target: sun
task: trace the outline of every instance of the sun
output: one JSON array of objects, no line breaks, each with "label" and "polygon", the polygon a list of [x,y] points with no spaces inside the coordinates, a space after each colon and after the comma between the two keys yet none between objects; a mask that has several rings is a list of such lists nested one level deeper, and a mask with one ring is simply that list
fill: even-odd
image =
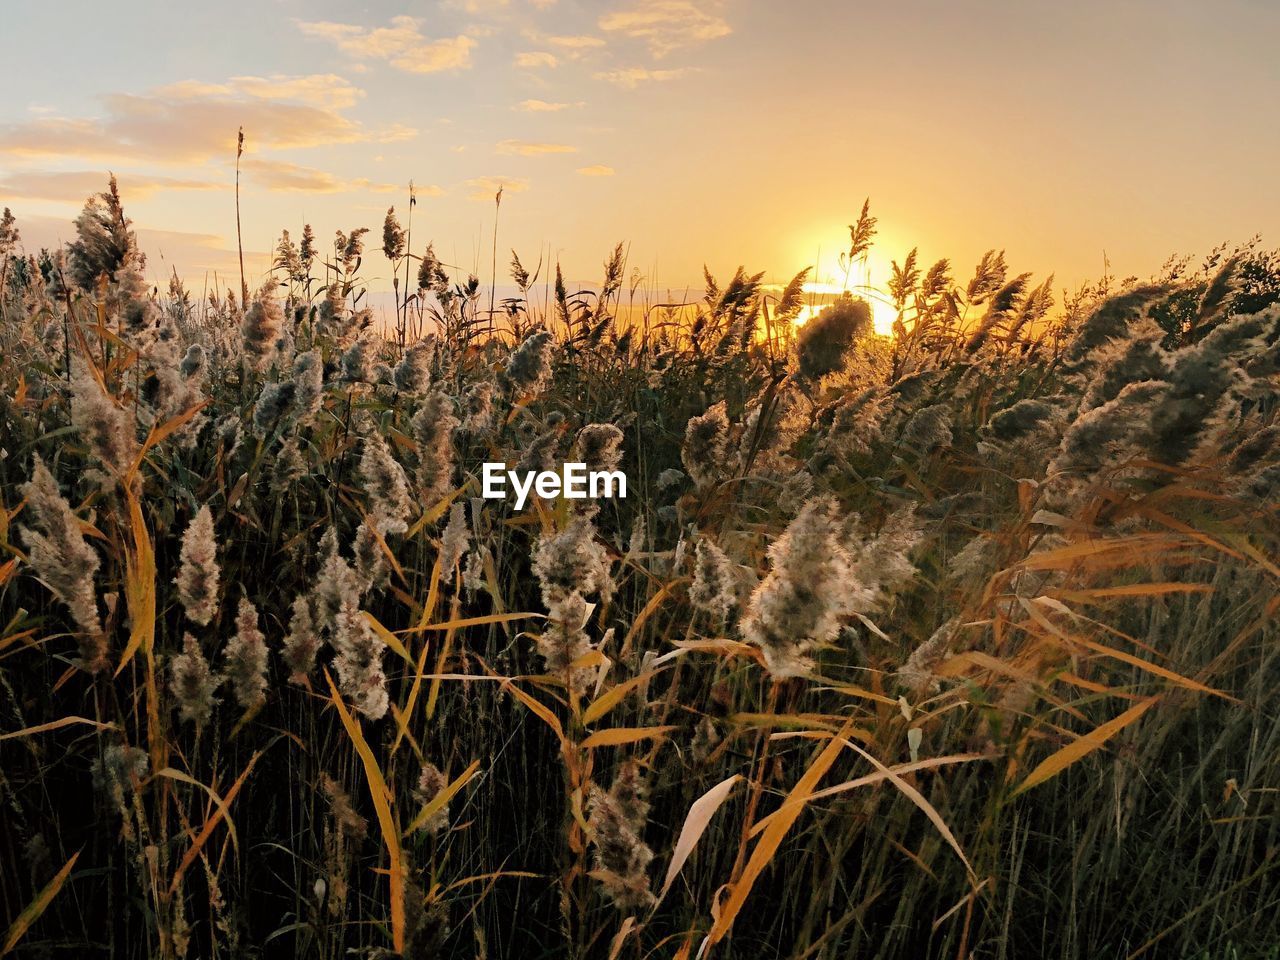
[{"label": "sun", "polygon": [[[841,285],[825,283],[805,283],[804,290],[810,301],[803,306],[793,322],[796,327],[801,326],[833,302],[847,290]],[[848,290],[857,299],[861,299],[868,303],[871,309],[873,328],[876,334],[888,337],[893,335],[893,325],[897,318],[897,313],[892,303],[876,291],[860,290]]]},{"label": "sun", "polygon": [[845,293],[868,303],[871,309],[873,328],[876,334],[888,337],[893,335],[893,327],[897,317],[897,310],[882,285],[892,273],[891,261],[874,249],[867,256],[848,264],[838,253],[821,250],[811,264],[810,280],[804,284],[805,304],[794,322],[799,327]]}]

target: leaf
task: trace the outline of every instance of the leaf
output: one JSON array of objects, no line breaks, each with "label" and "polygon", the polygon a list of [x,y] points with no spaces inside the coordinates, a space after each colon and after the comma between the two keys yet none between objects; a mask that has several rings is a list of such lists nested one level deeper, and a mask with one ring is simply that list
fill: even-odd
[{"label": "leaf", "polygon": [[405,632],[414,633],[428,631],[437,631],[454,630],[467,627],[510,622],[516,620],[530,618],[546,619],[546,615],[534,612],[521,612],[519,613],[496,614],[458,619],[453,619],[441,623],[425,624],[410,629]]},{"label": "leaf", "polygon": [[847,742],[843,733],[835,736],[819,751],[813,762],[788,795],[782,809],[777,812],[755,846],[748,862],[737,882],[732,885],[727,899],[706,939],[706,945],[714,945],[726,935],[744,904],[756,880],[772,858],[819,782],[834,763]]},{"label": "leaf", "polygon": [[200,788],[206,792],[227,823],[228,833],[234,848],[238,854],[238,840],[227,804],[212,787],[204,784],[182,771],[167,767],[156,772],[156,776],[162,776]]},{"label": "leaf", "polygon": [[475,760],[454,780],[441,790],[431,801],[424,805],[422,809],[405,830],[402,836],[407,837],[427,823],[439,810],[443,809],[462,787],[473,778],[478,771],[480,766],[479,760]]},{"label": "leaf", "polygon": [[139,649],[149,650],[154,637],[156,614],[156,570],[154,552],[138,497],[131,487],[124,486],[132,536],[132,547],[126,547],[125,595],[132,627],[130,636],[115,675],[119,675]]},{"label": "leaf", "polygon": [[713,787],[696,800],[690,807],[676,843],[663,885],[653,908],[654,911],[662,901],[715,814],[727,799],[737,782],[743,779],[742,775],[735,774]]},{"label": "leaf", "polygon": [[[408,696],[402,709],[397,716],[398,731],[392,748],[394,754],[406,734],[420,692],[426,660],[429,650],[429,643],[423,642],[417,661],[414,664],[414,677]],[[419,626],[425,626],[433,614],[438,595],[441,572],[439,552],[432,569],[427,599],[424,603]]]},{"label": "leaf", "polygon": [[617,706],[626,695],[662,671],[662,667],[639,675],[613,687],[603,693],[587,707],[583,714],[583,723],[588,724],[592,723],[606,715]]},{"label": "leaf", "polygon": [[628,744],[650,739],[663,737],[672,730],[677,728],[674,726],[655,726],[651,727],[615,728],[596,731],[581,742],[580,746],[587,749],[605,746],[615,746]]},{"label": "leaf", "polygon": [[0,741],[46,732],[76,724],[85,724],[101,729],[114,729],[115,725],[77,716],[67,716],[56,720],[11,732],[0,734]]},{"label": "leaf", "polygon": [[0,957],[9,954],[31,926],[44,912],[65,883],[81,852],[77,851],[17,917],[9,927],[3,946],[0,950]]},{"label": "leaf", "polygon": [[634,619],[619,649],[624,653],[628,651],[645,623],[669,596],[675,586],[687,582],[689,578],[677,578],[663,586],[644,606]]},{"label": "leaf", "polygon": [[923,795],[897,773],[890,769],[869,753],[850,741],[848,746],[867,760],[924,813],[943,837],[956,853],[965,867],[972,885],[977,886],[977,878],[963,850],[950,829],[937,811]]},{"label": "leaf", "polygon": [[1158,695],[1146,699],[1052,754],[1031,771],[1012,795],[1016,796],[1052,778],[1080,759],[1097,750],[1118,732],[1138,719],[1160,699]]},{"label": "leaf", "polygon": [[205,823],[200,832],[193,841],[175,871],[169,887],[169,896],[177,893],[186,870],[190,867],[220,822],[229,816],[229,808],[263,752],[261,750],[254,753],[243,771],[223,798],[223,803]]},{"label": "leaf", "polygon": [[125,485],[129,486],[140,469],[144,458],[151,449],[190,422],[204,407],[213,401],[204,400],[188,408],[161,425],[152,428],[125,475]]},{"label": "leaf", "polygon": [[[888,780],[891,774],[904,774],[950,764],[992,759],[989,755],[969,754],[932,758],[886,768],[853,780],[814,792],[806,799],[810,802]],[[782,808],[763,818],[752,827],[749,835],[754,836],[766,829],[769,822],[785,808],[785,803]]]},{"label": "leaf", "polygon": [[464,484],[435,504],[424,511],[423,515],[411,526],[404,536],[405,540],[412,539],[423,529],[442,517],[448,510],[454,500],[466,490],[468,484]]},{"label": "leaf", "polygon": [[361,613],[374,631],[390,649],[404,660],[412,667],[417,667],[415,662],[397,636],[385,627],[373,614],[366,610],[360,610]]},{"label": "leaf", "polygon": [[397,953],[403,953],[405,938],[404,870],[399,843],[399,831],[396,826],[390,804],[391,795],[376,759],[362,734],[359,722],[348,711],[329,672],[325,668],[324,675],[331,692],[331,697],[342,723],[362,762],[368,786],[384,841],[388,849],[390,864],[390,906],[393,946]]},{"label": "leaf", "polygon": [[620,954],[627,938],[632,931],[635,925],[635,916],[629,916],[623,922],[611,942],[610,951],[608,955],[608,960],[616,960]]},{"label": "leaf", "polygon": [[566,743],[563,728],[559,720],[551,710],[530,694],[520,688],[509,679],[504,678],[500,689],[508,691],[537,716],[545,722],[555,734],[563,748]]}]

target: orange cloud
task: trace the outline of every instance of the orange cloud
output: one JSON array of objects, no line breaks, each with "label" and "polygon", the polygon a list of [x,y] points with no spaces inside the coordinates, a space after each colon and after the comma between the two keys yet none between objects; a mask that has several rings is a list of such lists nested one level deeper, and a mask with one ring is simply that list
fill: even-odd
[{"label": "orange cloud", "polygon": [[591,177],[610,177],[615,175],[615,171],[612,167],[601,164],[597,164],[579,168],[576,171],[579,175]]},{"label": "orange cloud", "polygon": [[[0,197],[22,200],[36,200],[52,202],[82,203],[91,195],[105,190],[110,174],[104,170],[86,170],[42,173],[33,171],[16,173],[7,177],[0,185]],[[144,199],[159,191],[172,190],[205,191],[227,189],[231,181],[220,182],[125,173],[118,176],[118,185],[124,201]]]},{"label": "orange cloud", "polygon": [[596,73],[595,78],[609,82],[627,89],[634,89],[643,83],[667,81],[677,79],[693,72],[692,68],[685,68],[657,70],[636,67]]},{"label": "orange cloud", "polygon": [[391,26],[371,29],[357,25],[323,21],[298,21],[298,27],[305,35],[331,42],[343,52],[356,58],[382,60],[403,71],[423,74],[471,67],[470,54],[476,40],[466,35],[430,40],[421,33],[421,19],[403,15],[392,17]]},{"label": "orange cloud", "polygon": [[[367,178],[343,179],[329,172],[288,162],[248,157],[241,162],[248,181],[274,191],[297,192],[338,193],[362,190],[377,192],[391,192],[401,189],[398,185],[373,182]],[[430,191],[439,188],[426,187],[419,191],[425,195],[431,195]]]},{"label": "orange cloud", "polygon": [[575,103],[551,102],[535,99],[530,99],[521,102],[516,108],[527,112],[559,112],[574,107],[580,107],[584,105],[581,101]]},{"label": "orange cloud", "polygon": [[466,180],[465,185],[472,190],[468,196],[472,199],[492,202],[500,188],[505,194],[525,192],[530,185],[528,179],[492,176],[485,176]]},{"label": "orange cloud", "polygon": [[568,35],[566,36],[551,36],[546,39],[549,44],[568,50],[582,50],[602,47],[606,45],[606,41],[598,37],[583,35]]},{"label": "orange cloud", "polygon": [[598,21],[599,29],[646,42],[655,57],[661,58],[678,49],[729,35],[733,31],[724,19],[705,8],[719,5],[711,3],[696,3],[691,0],[639,0],[627,8],[603,15]]},{"label": "orange cloud", "polygon": [[515,66],[528,69],[547,68],[555,68],[558,64],[558,58],[553,54],[543,51],[533,51],[529,52],[521,52],[516,55]]},{"label": "orange cloud", "polygon": [[400,125],[375,135],[341,113],[332,104],[351,101],[358,92],[324,75],[317,77],[238,78],[225,84],[178,83],[142,94],[111,94],[104,97],[105,114],[94,118],[42,116],[0,127],[0,155],[15,158],[56,158],[133,163],[201,163],[217,158],[234,158],[237,130],[244,127],[247,151],[325,146],[330,144],[405,140],[417,133]]},{"label": "orange cloud", "polygon": [[508,139],[497,144],[496,150],[499,154],[514,155],[529,157],[551,154],[577,153],[578,148],[570,145],[551,143],[530,142]]}]

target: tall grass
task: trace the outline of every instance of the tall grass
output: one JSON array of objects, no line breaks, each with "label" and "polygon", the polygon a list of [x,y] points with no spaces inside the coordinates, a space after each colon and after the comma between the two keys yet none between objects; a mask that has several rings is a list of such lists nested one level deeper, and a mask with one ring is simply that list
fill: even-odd
[{"label": "tall grass", "polygon": [[[514,257],[516,296],[486,310],[481,283],[411,251],[391,212],[382,235],[397,278],[395,328],[384,337],[363,302],[364,230],[339,236],[331,255],[284,236],[275,272],[255,296],[153,291],[114,188],[88,202],[69,249],[22,256],[15,224],[5,219],[0,309],[0,894],[15,955],[406,957],[1265,957],[1280,937],[1280,715],[1277,377],[1280,323],[1270,254],[1217,252],[1199,271],[1173,261],[1157,279],[1086,289],[1055,309],[1051,283],[1013,274],[994,251],[962,282],[947,263],[895,265],[896,336],[874,336],[866,305],[846,297],[797,328],[803,277],[777,291],[743,270],[690,307],[656,306],[622,325],[623,249],[611,254],[600,291],[570,293],[559,275],[545,311],[528,297],[536,278]],[[525,510],[478,498],[482,461],[541,468],[571,458],[627,473],[628,498],[595,502],[534,499]],[[851,233],[851,258],[873,241],[867,209]]]}]

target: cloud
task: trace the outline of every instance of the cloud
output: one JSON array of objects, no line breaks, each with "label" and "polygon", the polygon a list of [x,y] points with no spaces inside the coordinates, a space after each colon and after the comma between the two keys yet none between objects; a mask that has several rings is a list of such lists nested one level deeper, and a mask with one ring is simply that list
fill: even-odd
[{"label": "cloud", "polygon": [[576,51],[602,47],[606,45],[606,41],[598,37],[582,35],[570,35],[568,36],[551,36],[546,39],[548,43],[562,49]]},{"label": "cloud", "polygon": [[273,191],[285,192],[339,193],[360,190],[378,192],[391,192],[401,189],[398,185],[377,183],[365,178],[346,180],[326,171],[289,162],[249,157],[242,160],[242,167],[248,181]]},{"label": "cloud", "polygon": [[505,10],[509,7],[509,0],[449,0],[445,6],[455,9],[459,9],[470,14],[485,14],[494,13]]},{"label": "cloud", "polygon": [[723,18],[704,9],[714,4],[690,0],[636,0],[630,6],[601,16],[597,24],[602,30],[646,42],[654,56],[660,58],[678,49],[727,36],[733,31]]},{"label": "cloud", "polygon": [[594,78],[609,82],[627,89],[634,89],[643,83],[674,80],[693,72],[693,68],[685,68],[657,70],[636,67],[596,73]]},{"label": "cloud", "polygon": [[[56,172],[22,172],[13,174],[0,181],[0,197],[29,201],[64,202],[80,205],[92,194],[100,193],[106,188],[110,174],[104,170],[85,170]],[[118,176],[118,185],[124,202],[144,199],[159,191],[174,190],[207,191],[229,189],[230,181],[217,182],[209,180],[186,179],[126,173]]]},{"label": "cloud", "polygon": [[554,154],[574,153],[578,151],[577,147],[563,144],[534,142],[529,142],[512,139],[507,139],[497,144],[496,152],[500,154],[529,157]]},{"label": "cloud", "polygon": [[615,175],[615,171],[612,167],[601,164],[597,164],[579,168],[576,171],[579,175],[591,177],[610,177]]},{"label": "cloud", "polygon": [[465,185],[472,190],[468,196],[472,199],[492,202],[500,188],[505,194],[525,192],[531,184],[527,179],[492,176],[485,176],[466,180]]},{"label": "cloud", "polygon": [[328,75],[313,77],[238,78],[223,84],[179,83],[140,94],[109,94],[102,98],[104,113],[95,117],[42,116],[0,127],[0,156],[29,159],[65,157],[109,163],[196,163],[235,156],[237,128],[244,127],[247,151],[325,146],[330,144],[404,140],[416,135],[415,131],[399,125],[376,135],[342,114],[334,104],[350,102],[359,92]]},{"label": "cloud", "polygon": [[196,99],[242,97],[260,100],[280,100],[297,102],[332,110],[340,110],[351,107],[366,94],[344,78],[334,74],[325,74],[294,76],[277,74],[266,77],[244,76],[232,77],[224,83],[205,83],[193,80],[183,81],[159,88],[154,93],[189,100]]},{"label": "cloud", "polygon": [[535,99],[530,99],[523,101],[514,108],[528,112],[558,112],[575,107],[580,107],[585,104],[581,101],[575,103],[551,102]]},{"label": "cloud", "polygon": [[391,26],[371,29],[357,25],[323,21],[298,21],[298,27],[305,35],[331,42],[341,51],[355,58],[382,60],[403,71],[423,74],[471,67],[470,52],[476,40],[466,35],[430,40],[422,34],[420,18],[402,15],[391,18]]},{"label": "cloud", "polygon": [[541,51],[521,52],[516,55],[515,62],[516,67],[530,69],[545,68],[555,68],[558,64],[558,58],[552,53]]}]

